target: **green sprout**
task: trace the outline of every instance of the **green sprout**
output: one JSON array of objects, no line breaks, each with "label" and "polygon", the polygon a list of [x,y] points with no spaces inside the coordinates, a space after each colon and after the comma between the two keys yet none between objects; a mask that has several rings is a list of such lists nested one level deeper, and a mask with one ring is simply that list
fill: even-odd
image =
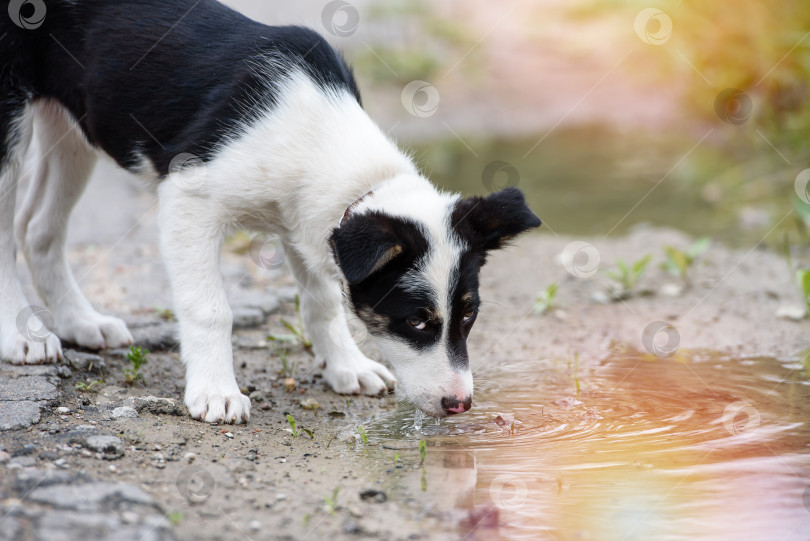
[{"label": "green sprout", "polygon": [[300,299],[298,295],[295,296],[295,308],[297,315],[297,325],[290,322],[283,318],[279,321],[291,334],[281,334],[268,336],[268,340],[284,343],[293,343],[297,344],[307,351],[311,352],[312,342],[306,336],[303,327],[302,315],[300,305]]},{"label": "green sprout", "polygon": [[292,433],[295,439],[296,438],[298,437],[298,432],[296,429],[296,422],[292,415],[288,414],[286,414],[286,419],[292,430]]},{"label": "green sprout", "polygon": [[798,268],[795,273],[796,281],[801,293],[805,306],[805,314],[810,313],[810,269]]},{"label": "green sprout", "polygon": [[622,300],[632,295],[633,290],[643,275],[652,258],[652,255],[647,255],[629,265],[622,259],[617,259],[617,270],[611,270],[606,272],[606,276],[615,283],[612,289],[613,297],[618,300]]},{"label": "green sprout", "polygon": [[364,450],[367,446],[368,439],[367,436],[366,429],[361,425],[357,427],[357,430],[361,437],[363,442]]},{"label": "green sprout", "polygon": [[338,505],[338,496],[340,488],[338,485],[333,491],[331,496],[326,496],[324,499],[330,514],[334,514],[336,512]]},{"label": "green sprout", "polygon": [[279,354],[282,362],[282,370],[281,375],[286,378],[293,377],[293,373],[295,368],[295,361],[288,362],[289,353],[289,349],[283,348]]},{"label": "green sprout", "polygon": [[166,321],[176,321],[176,317],[174,313],[171,309],[167,308],[159,307],[155,307],[154,312],[156,316]]},{"label": "green sprout", "polygon": [[398,464],[398,463],[400,459],[400,455],[398,451],[397,451],[394,456],[394,461],[395,465]]},{"label": "green sprout", "polygon": [[535,301],[534,309],[534,313],[538,315],[542,315],[556,307],[556,303],[555,300],[558,289],[558,283],[553,283],[544,290],[539,293]]},{"label": "green sprout", "polygon": [[420,465],[424,464],[426,456],[426,452],[427,444],[425,439],[421,439],[419,442],[419,450],[421,457]]},{"label": "green sprout", "polygon": [[131,368],[124,369],[124,374],[126,383],[132,383],[138,380],[142,380],[143,376],[139,371],[146,362],[146,355],[148,355],[149,351],[139,346],[138,347],[132,346],[126,356],[132,365]]},{"label": "green sprout", "polygon": [[701,254],[707,250],[711,242],[709,237],[702,237],[693,243],[685,252],[668,245],[664,247],[666,259],[662,266],[666,270],[683,281],[687,286],[689,283],[689,270]]},{"label": "green sprout", "polygon": [[174,511],[167,514],[167,517],[172,524],[172,525],[176,526],[182,521],[184,517],[182,512],[176,511]]},{"label": "green sprout", "polygon": [[94,388],[98,385],[105,383],[103,380],[96,380],[91,382],[79,382],[75,384],[75,389],[81,392],[94,392]]}]

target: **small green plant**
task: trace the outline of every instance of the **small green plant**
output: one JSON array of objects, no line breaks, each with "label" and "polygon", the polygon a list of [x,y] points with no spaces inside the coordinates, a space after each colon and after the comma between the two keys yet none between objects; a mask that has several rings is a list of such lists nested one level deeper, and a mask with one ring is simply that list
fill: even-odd
[{"label": "small green plant", "polygon": [[693,243],[685,252],[668,245],[664,246],[664,250],[666,258],[662,267],[673,275],[682,280],[685,284],[689,285],[689,271],[700,255],[708,249],[711,241],[709,237],[702,237]]},{"label": "small green plant", "polygon": [[652,258],[652,255],[647,255],[629,265],[622,259],[617,259],[617,270],[610,270],[606,272],[606,276],[615,283],[611,291],[615,299],[623,299],[632,295],[633,290],[638,282],[645,272]]},{"label": "small green plant", "polygon": [[399,460],[400,460],[400,456],[399,452],[396,452],[394,456],[394,461],[395,465],[398,464]]},{"label": "small green plant", "polygon": [[295,308],[297,316],[297,325],[290,322],[283,318],[279,321],[291,334],[281,334],[268,336],[268,340],[284,343],[293,343],[297,344],[307,351],[311,352],[312,342],[306,336],[303,327],[303,323],[300,305],[300,299],[298,295],[295,296]]},{"label": "small green plant", "polygon": [[167,517],[172,524],[172,525],[176,526],[182,521],[184,517],[182,512],[176,511],[175,511],[167,513]]},{"label": "small green plant", "polygon": [[424,464],[426,458],[426,454],[427,444],[425,439],[421,439],[419,443],[419,450],[421,458],[420,465]]},{"label": "small green plant", "polygon": [[103,380],[96,380],[91,382],[90,381],[86,382],[78,382],[74,385],[76,390],[82,392],[94,392],[94,388],[98,385],[105,383]]},{"label": "small green plant", "polygon": [[159,307],[155,307],[154,310],[156,316],[166,321],[177,321],[174,313],[171,309],[167,308]]},{"label": "small green plant", "polygon": [[294,438],[298,438],[298,432],[296,428],[296,422],[292,415],[288,414],[286,414],[286,419],[290,427],[291,427]]},{"label": "small green plant", "polygon": [[126,383],[132,383],[138,380],[142,380],[143,376],[139,371],[146,362],[146,356],[148,355],[149,351],[139,346],[137,347],[131,346],[129,351],[125,357],[131,362],[131,368],[124,369],[124,374]]},{"label": "small green plant", "polygon": [[796,281],[802,296],[805,307],[805,313],[810,315],[810,268],[807,269],[803,268],[798,268],[795,273]]},{"label": "small green plant", "polygon": [[289,349],[283,348],[279,354],[282,362],[282,370],[281,375],[286,378],[293,377],[293,373],[295,369],[295,362],[289,362]]},{"label": "small green plant", "polygon": [[558,283],[553,283],[544,290],[539,293],[535,301],[534,309],[534,313],[538,315],[542,315],[556,307],[556,303],[555,300],[558,289]]},{"label": "small green plant", "polygon": [[360,435],[363,442],[363,444],[364,450],[367,446],[368,440],[366,430],[362,425],[361,425],[357,427],[357,430]]},{"label": "small green plant", "polygon": [[340,488],[338,485],[333,491],[331,496],[326,496],[324,499],[328,510],[330,514],[334,514],[336,512],[338,505],[338,496]]}]

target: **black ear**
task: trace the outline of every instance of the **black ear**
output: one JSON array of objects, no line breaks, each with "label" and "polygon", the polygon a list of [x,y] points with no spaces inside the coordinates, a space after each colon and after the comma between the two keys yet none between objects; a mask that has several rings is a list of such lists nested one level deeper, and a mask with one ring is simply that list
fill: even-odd
[{"label": "black ear", "polygon": [[350,286],[358,284],[396,260],[416,257],[416,252],[426,250],[427,243],[414,223],[377,212],[367,212],[363,214],[351,216],[339,227],[334,230],[330,240],[336,260]]},{"label": "black ear", "polygon": [[463,199],[458,202],[452,214],[452,224],[460,236],[469,242],[473,248],[485,251],[501,248],[512,238],[523,232],[541,226],[541,221],[529,208],[521,191],[514,187],[510,187],[485,197],[472,197]]}]

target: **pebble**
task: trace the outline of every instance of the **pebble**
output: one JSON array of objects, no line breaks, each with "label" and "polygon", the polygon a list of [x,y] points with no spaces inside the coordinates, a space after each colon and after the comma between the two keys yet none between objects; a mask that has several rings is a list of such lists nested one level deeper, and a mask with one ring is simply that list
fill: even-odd
[{"label": "pebble", "polygon": [[362,490],[359,494],[361,500],[366,501],[370,501],[376,503],[384,503],[387,499],[387,494],[383,491],[372,487]]},{"label": "pebble", "polygon": [[320,409],[320,405],[315,399],[311,398],[307,398],[300,401],[300,405],[303,409],[308,410],[315,410]]},{"label": "pebble", "polygon": [[783,319],[793,321],[801,321],[806,317],[807,313],[804,307],[796,305],[782,305],[777,310],[775,316],[779,319]]},{"label": "pebble", "polygon": [[63,352],[63,357],[66,363],[73,369],[83,372],[91,371],[102,372],[106,367],[106,363],[103,358],[97,355],[88,353],[80,352],[66,348]]},{"label": "pebble", "polygon": [[113,460],[124,456],[124,445],[121,439],[115,436],[107,435],[91,435],[84,440],[84,444],[87,449],[101,453],[101,457],[108,460]]},{"label": "pebble", "polygon": [[224,434],[226,438],[232,439],[234,438],[234,434],[230,432],[225,432]]},{"label": "pebble", "polygon": [[9,461],[11,457],[9,453],[5,451],[0,451],[0,465]]},{"label": "pebble", "polygon": [[133,408],[128,406],[120,406],[112,409],[112,416],[114,419],[131,418],[136,418],[139,416],[137,411]]},{"label": "pebble", "polygon": [[262,525],[261,524],[258,520],[252,520],[249,524],[249,528],[253,531],[257,531],[261,529]]},{"label": "pebble", "polygon": [[126,400],[125,405],[134,409],[141,414],[144,410],[150,413],[157,414],[178,415],[176,416],[184,415],[185,411],[183,406],[177,403],[174,399],[152,396],[144,397],[131,397]]},{"label": "pebble", "polygon": [[57,408],[56,411],[59,414],[66,414],[70,413],[71,410],[67,407],[61,406]]},{"label": "pebble", "polygon": [[236,307],[232,310],[233,316],[233,329],[246,329],[258,327],[264,324],[266,320],[265,314],[261,309],[250,307]]},{"label": "pebble", "polygon": [[189,464],[193,463],[195,460],[197,455],[196,454],[191,452],[187,452],[184,456],[185,461]]}]

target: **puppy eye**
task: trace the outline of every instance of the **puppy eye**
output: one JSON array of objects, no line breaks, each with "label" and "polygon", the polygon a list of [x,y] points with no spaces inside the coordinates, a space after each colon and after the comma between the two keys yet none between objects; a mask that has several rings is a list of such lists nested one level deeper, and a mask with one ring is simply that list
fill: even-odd
[{"label": "puppy eye", "polygon": [[426,328],[426,324],[423,320],[416,318],[409,318],[408,323],[414,328],[418,330],[423,330]]},{"label": "puppy eye", "polygon": [[470,321],[475,315],[475,308],[471,308],[467,310],[463,316],[463,323],[466,323]]}]

